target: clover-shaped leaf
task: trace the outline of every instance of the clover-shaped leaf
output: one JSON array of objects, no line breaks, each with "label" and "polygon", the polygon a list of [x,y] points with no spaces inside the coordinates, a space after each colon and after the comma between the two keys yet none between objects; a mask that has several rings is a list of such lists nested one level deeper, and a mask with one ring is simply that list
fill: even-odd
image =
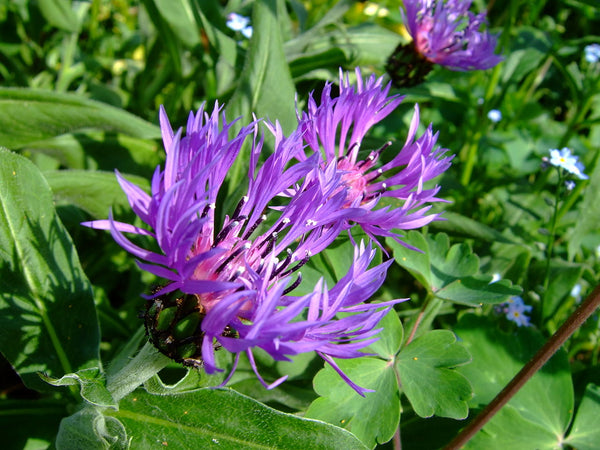
[{"label": "clover-shaped leaf", "polygon": [[318,373],[314,380],[315,391],[321,396],[310,405],[305,417],[319,419],[347,429],[360,438],[365,445],[373,447],[378,443],[384,443],[391,439],[399,423],[401,409],[399,391],[393,361],[401,346],[403,335],[403,329],[396,312],[392,310],[380,321],[379,326],[383,328],[378,335],[379,339],[367,348],[368,352],[377,354],[381,358],[366,357],[349,360],[336,360],[337,364],[351,380],[361,386],[376,391],[367,393],[365,397],[360,396],[328,365]]},{"label": "clover-shaped leaf", "polygon": [[513,286],[509,280],[502,280],[492,283],[492,277],[487,275],[479,274],[479,258],[466,243],[456,244],[450,247],[448,235],[441,233],[434,236],[423,236],[420,232],[410,231],[403,239],[406,244],[422,251],[421,253],[389,239],[385,242],[393,249],[395,261],[409,272],[431,293],[441,299],[472,306],[501,303],[507,300],[510,296],[519,295],[522,291],[521,287]]},{"label": "clover-shaped leaf", "polygon": [[333,368],[327,366],[316,375],[314,382],[315,391],[321,396],[312,403],[306,413],[305,417],[321,420],[344,428],[350,431],[366,445],[371,448],[380,443],[385,443],[392,438],[399,423],[401,407],[398,385],[392,365],[386,360],[370,357],[364,357],[348,360],[336,360],[337,364],[352,381],[362,387],[375,390],[362,397],[353,390],[336,372]]},{"label": "clover-shaped leaf", "polygon": [[468,401],[472,395],[472,389],[468,380],[453,368],[471,361],[470,353],[456,340],[455,335],[449,330],[433,330],[416,339],[407,345],[399,354],[396,366],[400,377],[401,387],[417,414],[422,417],[429,417],[433,415],[458,419],[464,419],[468,414]]}]

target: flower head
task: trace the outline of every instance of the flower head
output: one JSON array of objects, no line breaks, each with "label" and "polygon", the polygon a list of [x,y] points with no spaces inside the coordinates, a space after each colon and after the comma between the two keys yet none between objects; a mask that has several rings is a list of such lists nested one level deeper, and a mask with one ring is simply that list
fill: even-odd
[{"label": "flower head", "polygon": [[404,0],[405,11],[402,11],[409,32],[413,39],[416,51],[433,63],[445,66],[452,70],[462,71],[467,70],[488,69],[498,64],[503,59],[494,53],[498,39],[486,31],[480,30],[486,21],[485,12],[476,15],[468,11],[472,0]]},{"label": "flower head", "polygon": [[577,156],[571,154],[571,150],[565,146],[562,150],[554,149],[550,149],[550,158],[549,163],[554,166],[561,168],[581,179],[588,179],[588,176],[583,173],[585,168],[581,162],[579,162]]},{"label": "flower head", "polygon": [[488,112],[487,116],[490,121],[494,123],[498,123],[501,119],[502,121],[502,114],[499,110],[495,109],[493,109]]},{"label": "flower head", "polygon": [[[260,378],[252,354],[252,348],[261,348],[278,360],[287,360],[289,356],[314,350],[337,369],[348,383],[361,394],[365,391],[351,382],[337,367],[331,357],[352,358],[363,354],[359,351],[375,339],[377,321],[398,301],[363,304],[382,285],[389,262],[370,268],[375,252],[370,245],[357,247],[348,275],[330,288],[322,281],[301,296],[292,296],[302,279],[299,269],[315,254],[326,248],[344,228],[344,220],[351,211],[338,207],[346,192],[324,192],[312,174],[318,167],[317,155],[292,164],[292,158],[303,144],[298,131],[285,138],[278,123],[266,127],[274,134],[275,151],[259,166],[263,139],[258,137],[258,120],[244,127],[233,138],[229,137],[231,126],[218,104],[210,114],[202,110],[189,116],[186,135],[173,131],[163,108],[159,114],[166,155],[165,168],[157,167],[152,180],[150,195],[118,174],[118,179],[134,212],[148,227],[144,229],[110,219],[84,223],[89,227],[109,230],[117,243],[136,257],[141,268],[166,280],[168,284],[152,294],[153,303],[147,323],[153,343],[165,353],[189,366],[203,366],[208,374],[218,371],[214,356],[215,344],[237,354],[246,353],[261,382],[268,387],[276,386],[283,378],[269,385]],[[251,145],[247,192],[239,201],[234,211],[219,218],[217,198],[227,174],[243,145],[250,138]],[[156,241],[158,252],[142,247],[125,237],[125,233],[150,237]],[[165,307],[169,295],[180,296]],[[349,317],[338,318],[337,313],[352,313]]]},{"label": "flower head", "polygon": [[600,45],[598,44],[590,44],[584,48],[585,58],[589,63],[594,64],[600,61]]},{"label": "flower head", "polygon": [[336,199],[343,195],[342,204],[347,213],[344,219],[348,228],[354,223],[360,225],[369,236],[389,236],[399,240],[399,235],[394,230],[403,230],[421,227],[438,218],[439,214],[427,214],[432,202],[441,201],[436,197],[439,187],[425,188],[424,184],[444,172],[450,165],[451,157],[445,156],[446,150],[436,146],[437,135],[430,126],[422,135],[417,137],[417,130],[419,123],[419,109],[415,106],[415,111],[403,146],[389,162],[379,163],[381,153],[393,144],[389,142],[379,149],[371,151],[367,154],[361,153],[364,137],[372,127],[391,113],[403,99],[397,95],[388,96],[391,84],[383,85],[382,79],[373,75],[363,81],[359,68],[356,68],[356,85],[350,83],[348,74],[340,72],[339,95],[333,96],[331,83],[324,86],[319,105],[311,95],[307,111],[299,115],[299,130],[308,147],[308,153],[300,152],[295,156],[302,161],[317,154],[322,158],[320,180],[324,186],[329,181]]},{"label": "flower head", "polygon": [[252,26],[250,26],[250,19],[246,17],[239,15],[235,13],[230,13],[227,17],[227,21],[226,23],[227,27],[234,31],[238,31],[242,33],[248,39],[252,36],[253,30]]},{"label": "flower head", "polygon": [[530,326],[530,318],[525,314],[532,311],[532,305],[526,305],[521,297],[517,296],[512,296],[508,301],[504,303],[504,307],[503,310],[505,314],[507,319],[515,323],[519,326]]}]

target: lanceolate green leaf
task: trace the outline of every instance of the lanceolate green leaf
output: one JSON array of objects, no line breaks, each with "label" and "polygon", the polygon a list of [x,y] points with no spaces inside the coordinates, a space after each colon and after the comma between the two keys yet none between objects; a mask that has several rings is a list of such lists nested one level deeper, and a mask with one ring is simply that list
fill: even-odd
[{"label": "lanceolate green leaf", "polygon": [[156,126],[123,110],[98,102],[85,99],[78,95],[29,89],[7,88],[0,88],[0,145],[14,149],[20,148],[29,143],[69,133],[93,129],[110,132],[117,132],[136,137],[152,139],[160,137],[160,129]]},{"label": "lanceolate green leaf", "polygon": [[596,164],[591,174],[589,183],[584,191],[583,201],[580,203],[578,218],[575,225],[570,231],[568,239],[568,248],[569,258],[572,260],[575,255],[580,251],[581,243],[587,234],[598,230],[598,217],[600,217],[600,202],[597,201],[600,194],[600,161],[597,160]]},{"label": "lanceolate green leaf", "polygon": [[[284,132],[288,133],[296,127],[296,119],[294,102],[295,88],[291,78],[290,70],[285,58],[278,19],[280,10],[286,7],[282,0],[258,0],[254,3],[252,18],[253,33],[242,72],[233,95],[227,106],[228,120],[234,120],[242,116],[240,122],[234,126],[238,129],[252,120],[255,113],[257,117],[281,122]],[[244,167],[247,163],[248,157],[242,152],[228,174],[230,185],[229,193],[233,192],[247,171]]]},{"label": "lanceolate green leaf", "polygon": [[0,255],[2,262],[0,269],[0,350],[15,368],[27,386],[42,390],[53,389],[38,377],[37,372],[44,372],[53,377],[58,377],[88,367],[99,367],[99,330],[90,283],[83,272],[72,242],[55,212],[50,189],[43,176],[30,161],[3,148],[0,153]]},{"label": "lanceolate green leaf", "polygon": [[124,424],[127,433],[132,439],[131,448],[194,448],[198,449],[211,448],[235,449],[242,448],[271,449],[365,449],[359,440],[347,431],[325,423],[301,418],[279,412],[231,390],[200,389],[196,391],[173,395],[153,395],[140,390],[133,392],[120,403],[118,411],[106,411]]},{"label": "lanceolate green leaf", "polygon": [[[57,205],[74,205],[82,209],[96,219],[103,219],[107,217],[110,208],[117,211],[121,209],[130,208],[127,199],[118,182],[114,173],[91,171],[63,171],[44,172],[44,174],[51,188]],[[144,189],[149,188],[149,181],[144,178],[125,175],[126,178]]]},{"label": "lanceolate green leaf", "polygon": [[169,25],[177,37],[188,46],[192,47],[200,42],[200,33],[196,23],[190,2],[187,0],[153,0],[162,17]]},{"label": "lanceolate green leaf", "polygon": [[295,88],[291,78],[290,71],[284,54],[278,19],[278,11],[286,6],[279,0],[260,0],[255,3],[252,18],[253,33],[246,61],[237,88],[228,105],[229,118],[233,119],[244,115],[243,122],[251,121],[253,112],[259,117],[268,118],[274,121],[279,120],[285,132],[295,129],[296,119],[294,103]]},{"label": "lanceolate green leaf", "polygon": [[39,0],[37,3],[41,13],[48,22],[50,24],[56,27],[69,32],[75,32],[79,30],[79,25],[77,17],[71,6],[71,1],[67,0]]}]

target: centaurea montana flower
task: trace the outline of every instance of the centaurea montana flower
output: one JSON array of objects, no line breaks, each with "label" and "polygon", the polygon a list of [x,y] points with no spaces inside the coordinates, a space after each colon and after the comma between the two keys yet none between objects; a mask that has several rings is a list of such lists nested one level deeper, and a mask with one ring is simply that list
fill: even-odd
[{"label": "centaurea montana flower", "polygon": [[[220,371],[215,360],[215,347],[220,346],[237,355],[230,376],[235,370],[241,352],[245,352],[260,381],[269,389],[283,382],[285,376],[269,385],[259,375],[251,349],[261,348],[276,360],[289,360],[289,356],[314,350],[333,367],[362,396],[366,390],[356,385],[341,372],[332,357],[351,358],[364,355],[360,350],[376,340],[377,323],[397,301],[363,304],[382,284],[390,261],[370,268],[375,251],[370,244],[357,246],[348,274],[329,290],[323,280],[300,296],[289,295],[301,282],[300,268],[315,254],[326,248],[343,229],[348,210],[340,207],[346,196],[345,190],[327,191],[309,175],[316,168],[317,156],[290,164],[302,143],[298,131],[285,138],[278,123],[267,126],[274,133],[275,151],[259,166],[263,138],[258,136],[258,120],[243,128],[233,139],[228,138],[231,128],[218,105],[210,115],[201,108],[196,115],[190,114],[185,138],[180,130],[175,134],[162,107],[160,113],[161,132],[167,155],[164,170],[159,166],[153,175],[150,195],[117,173],[118,180],[134,212],[150,229],[144,229],[110,219],[83,223],[93,228],[109,230],[117,243],[139,259],[139,267],[166,280],[168,284],[152,294],[158,312],[165,297],[180,291],[184,296],[172,302],[174,315],[192,325],[192,333],[184,339],[187,346],[177,347],[173,356],[170,349],[182,328],[155,316],[158,331],[152,341],[160,350],[189,366],[202,367],[209,373]],[[217,198],[227,173],[248,137],[252,140],[248,176],[248,189],[231,215],[225,216],[222,227],[217,228],[216,210]],[[148,236],[155,240],[161,252],[155,252],[139,246],[125,237],[124,233]],[[186,354],[176,353],[190,345],[193,351]],[[166,341],[159,345],[155,341],[166,334]],[[342,318],[336,318],[337,313],[352,313]],[[179,317],[184,303],[186,317]],[[286,196],[293,187],[296,195]]]},{"label": "centaurea montana flower", "polygon": [[[348,74],[340,73],[338,96],[333,96],[331,82],[325,85],[319,105],[311,95],[308,104],[308,111],[298,115],[299,129],[308,146],[307,151],[298,153],[295,157],[304,162],[318,154],[322,159],[320,176],[322,180],[337,178],[338,192],[345,192],[345,207],[349,213],[344,217],[347,229],[356,223],[374,240],[377,236],[390,237],[402,242],[397,230],[407,230],[424,226],[438,218],[439,214],[426,214],[431,207],[430,203],[442,200],[436,197],[439,186],[426,189],[423,184],[444,172],[450,165],[452,157],[446,155],[446,149],[436,146],[437,136],[430,125],[420,137],[416,137],[419,120],[419,110],[417,104],[404,144],[398,153],[388,162],[379,164],[380,153],[393,144],[389,141],[381,149],[372,151],[363,159],[360,155],[363,140],[368,131],[392,112],[402,102],[402,97],[395,95],[388,96],[392,84],[383,85],[383,77],[371,76],[363,80],[359,68],[355,71],[356,85],[350,83]],[[382,199],[391,199],[395,205],[380,206]]]},{"label": "centaurea montana flower", "polygon": [[497,43],[497,38],[486,31],[481,30],[486,21],[486,14],[482,13],[475,15],[469,11],[472,0],[404,0],[404,11],[401,11],[417,52],[433,63],[441,65],[453,70],[459,71],[488,69],[498,64],[503,58],[494,53]]}]

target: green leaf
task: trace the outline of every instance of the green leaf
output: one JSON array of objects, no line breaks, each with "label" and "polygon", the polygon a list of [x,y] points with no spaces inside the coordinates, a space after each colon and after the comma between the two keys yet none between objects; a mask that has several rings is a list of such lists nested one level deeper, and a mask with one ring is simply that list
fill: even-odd
[{"label": "green leaf", "polygon": [[236,69],[240,64],[242,57],[242,52],[235,40],[224,33],[217,27],[215,26],[216,20],[211,21],[207,16],[210,13],[219,14],[221,11],[214,11],[215,5],[209,2],[195,2],[195,6],[204,31],[209,42],[216,61],[215,67],[216,75],[216,95],[221,95],[229,91],[237,82],[237,76]]},{"label": "green leaf", "polygon": [[[557,313],[557,312],[562,305],[565,297],[569,295],[573,287],[581,277],[583,270],[583,265],[572,263],[559,259],[551,260],[550,273],[550,280],[543,307],[543,318],[545,319]],[[544,261],[542,267],[544,267],[546,262]]]},{"label": "green leaf", "polygon": [[37,4],[42,14],[49,24],[68,32],[77,32],[79,29],[79,23],[76,15],[71,6],[72,2],[68,0],[38,0]]},{"label": "green leaf", "polygon": [[156,166],[162,162],[164,152],[161,147],[160,153],[156,142],[125,135],[91,131],[93,132],[60,135],[49,139],[28,143],[21,151],[25,156],[43,154],[56,159],[63,166],[70,169],[102,170],[111,171],[117,168],[121,173],[133,173],[151,177]]},{"label": "green leaf", "polygon": [[367,347],[367,351],[375,353],[383,358],[391,361],[400,349],[403,339],[403,329],[402,324],[395,310],[392,309],[387,315],[383,317],[379,323],[377,328],[382,327],[383,329],[375,336],[379,339]]},{"label": "green leaf", "polygon": [[600,163],[596,163],[594,168],[591,174],[589,174],[590,180],[584,192],[583,199],[578,208],[578,213],[577,220],[574,227],[570,231],[567,238],[569,259],[572,260],[576,254],[580,252],[582,240],[590,233],[598,230],[598,219],[600,216],[600,202],[597,201],[600,196]]},{"label": "green leaf", "polygon": [[200,33],[194,17],[193,11],[188,0],[153,0],[163,19],[167,22],[174,33],[187,47],[192,47],[200,42]]},{"label": "green leaf", "polygon": [[129,442],[126,431],[121,422],[117,419],[113,417],[103,415],[98,409],[91,407],[87,407],[61,421],[56,440],[56,446],[57,450],[105,450],[109,448],[116,450],[124,450],[129,448]]},{"label": "green leaf", "polygon": [[494,304],[504,302],[511,296],[518,295],[522,292],[521,288],[513,285],[509,280],[501,280],[494,283],[490,283],[493,277],[479,274],[479,258],[466,243],[456,244],[450,247],[448,235],[442,233],[426,237],[415,231],[411,231],[402,239],[405,243],[422,251],[421,253],[400,244],[391,239],[387,239],[386,243],[393,249],[395,261],[407,270],[432,294],[441,299],[471,306],[480,306],[484,304]]},{"label": "green leaf", "polygon": [[[574,399],[569,364],[565,351],[560,350],[544,367],[531,378],[500,412],[495,415],[481,431],[468,443],[467,448],[504,449],[508,448],[523,449],[549,449],[560,447],[572,416]],[[496,395],[528,361],[543,344],[544,338],[539,332],[530,327],[522,327],[509,334],[498,329],[496,322],[491,319],[468,314],[463,316],[455,327],[455,331],[473,357],[472,363],[458,369],[471,383],[475,394],[470,403],[471,408],[479,409],[488,404]]]},{"label": "green leaf", "polygon": [[161,133],[159,128],[123,110],[95,101],[84,99],[79,95],[29,89],[9,88],[0,88],[0,142],[9,148],[16,149],[24,146],[29,143],[65,134],[92,129],[126,134],[135,137],[150,139],[159,138]]},{"label": "green leaf", "polygon": [[274,121],[279,120],[285,132],[289,132],[295,128],[297,123],[294,103],[295,89],[284,54],[278,19],[285,6],[281,0],[257,0],[254,5],[252,20],[253,32],[245,64],[237,87],[228,105],[228,115],[231,120],[243,115],[245,123],[253,119],[251,113],[256,113],[258,117],[268,118]]},{"label": "green leaf", "polygon": [[[75,205],[88,213],[94,218],[106,218],[111,207],[115,211],[130,209],[128,201],[116,178],[114,173],[91,171],[71,171],[61,171],[45,172],[44,175],[53,192],[56,205]],[[126,175],[126,178],[145,190],[149,190],[149,181],[144,178]]]},{"label": "green leaf", "polygon": [[597,449],[600,438],[600,387],[593,384],[588,384],[586,388],[585,393],[579,408],[569,435],[566,440],[566,443],[579,450],[592,450]]},{"label": "green leaf", "polygon": [[301,418],[279,412],[231,390],[201,389],[196,391],[174,395],[152,395],[140,390],[133,392],[121,402],[118,411],[107,410],[107,414],[112,415],[125,425],[128,434],[132,439],[131,444],[132,448],[152,448],[158,445],[170,448],[212,448],[216,446],[223,448],[318,449],[364,449],[364,447],[351,433],[328,424]]},{"label": "green leaf", "polygon": [[449,330],[433,330],[409,343],[398,355],[397,368],[403,390],[417,414],[422,417],[429,417],[433,415],[458,419],[465,419],[468,414],[468,407],[467,403],[472,394],[472,388],[467,379],[453,368],[468,363],[471,359],[469,353],[456,339],[455,335]]},{"label": "green leaf", "polygon": [[68,414],[66,406],[63,402],[53,399],[40,399],[32,400],[3,398],[0,404],[0,429],[4,430],[3,441],[3,449],[48,449],[55,438],[61,419]]},{"label": "green leaf", "polygon": [[463,215],[449,211],[445,211],[443,215],[444,220],[435,221],[431,223],[430,227],[436,230],[447,232],[457,235],[463,235],[463,236],[493,243],[500,242],[509,244],[514,242],[496,230],[488,226]]},{"label": "green leaf", "polygon": [[59,376],[86,368],[99,366],[99,330],[91,287],[81,267],[71,239],[55,213],[50,189],[43,176],[29,160],[4,149],[0,149],[0,208],[0,255],[3,261],[0,268],[0,350],[15,368],[27,386],[35,389],[46,390],[52,389],[37,376],[37,372],[45,372],[51,376]]},{"label": "green leaf", "polygon": [[342,371],[355,383],[362,387],[375,390],[362,397],[347,384],[332,367],[328,365],[318,373],[314,380],[314,389],[321,397],[315,400],[306,412],[306,417],[322,420],[345,428],[361,439],[364,444],[370,448],[388,441],[392,438],[399,423],[401,408],[397,379],[393,369],[393,364],[386,360],[369,357],[363,357],[347,360],[335,359]]},{"label": "green leaf", "polygon": [[42,375],[42,379],[53,386],[63,386],[80,385],[80,394],[84,401],[92,405],[103,407],[111,407],[116,408],[117,404],[106,387],[105,377],[99,368],[84,369],[76,373],[68,374],[58,379]]}]

